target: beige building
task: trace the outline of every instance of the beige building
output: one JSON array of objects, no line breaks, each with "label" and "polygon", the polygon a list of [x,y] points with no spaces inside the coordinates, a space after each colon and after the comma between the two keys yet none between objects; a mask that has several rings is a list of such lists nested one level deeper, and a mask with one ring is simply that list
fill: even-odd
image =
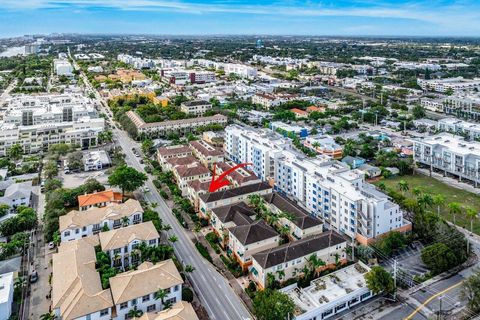
[{"label": "beige building", "polygon": [[210,177],[210,170],[201,163],[197,161],[191,164],[185,165],[180,165],[173,168],[173,174],[181,191],[183,196],[187,195],[187,191],[188,183],[192,181],[197,180],[205,179]]},{"label": "beige building", "polygon": [[212,168],[213,164],[224,161],[224,155],[222,149],[213,146],[203,140],[195,141],[190,142],[190,147],[193,153],[200,161],[203,164],[208,168]]},{"label": "beige building", "polygon": [[138,320],[197,320],[199,319],[196,314],[191,304],[184,301],[180,301],[172,306],[171,308],[157,312],[146,313],[141,316]]},{"label": "beige building", "polygon": [[330,231],[319,234],[273,248],[258,252],[252,255],[252,262],[251,275],[261,289],[265,288],[268,273],[273,274],[277,280],[284,281],[302,274],[302,270],[308,263],[308,259],[314,254],[326,264],[321,268],[326,268],[331,267],[337,263],[342,263],[346,262],[346,256],[345,249],[347,245],[347,241],[339,234],[334,231]]},{"label": "beige building", "polygon": [[157,158],[158,162],[162,165],[165,164],[168,159],[192,155],[192,151],[191,150],[188,146],[184,145],[175,145],[173,146],[161,147],[157,149]]}]

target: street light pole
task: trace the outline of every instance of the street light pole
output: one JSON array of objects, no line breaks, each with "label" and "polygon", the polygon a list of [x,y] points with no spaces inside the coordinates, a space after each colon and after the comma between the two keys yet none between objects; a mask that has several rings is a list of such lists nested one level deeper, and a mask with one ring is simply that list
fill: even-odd
[{"label": "street light pole", "polygon": [[442,304],[443,295],[439,296],[439,309],[438,313],[437,320],[441,320]]}]

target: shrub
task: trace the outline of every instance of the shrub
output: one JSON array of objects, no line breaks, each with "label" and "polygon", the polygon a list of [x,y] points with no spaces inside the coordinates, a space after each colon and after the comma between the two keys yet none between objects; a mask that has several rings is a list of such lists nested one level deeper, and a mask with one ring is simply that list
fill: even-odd
[{"label": "shrub", "polygon": [[193,291],[189,288],[183,288],[182,291],[182,300],[185,301],[190,302],[190,304],[193,300]]},{"label": "shrub", "polygon": [[209,253],[207,249],[204,245],[197,241],[195,244],[195,246],[201,255],[210,262],[213,262],[212,258]]}]

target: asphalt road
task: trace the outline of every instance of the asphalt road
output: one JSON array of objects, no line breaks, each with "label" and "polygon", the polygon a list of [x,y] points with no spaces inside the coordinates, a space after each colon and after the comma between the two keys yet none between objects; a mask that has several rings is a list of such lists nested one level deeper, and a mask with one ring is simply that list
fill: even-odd
[{"label": "asphalt road", "polygon": [[[225,278],[214,269],[212,265],[201,256],[183,228],[172,214],[170,209],[161,197],[152,182],[151,176],[145,184],[151,191],[144,194],[145,199],[152,203],[158,204],[153,210],[157,211],[164,224],[168,224],[173,228],[167,232],[168,236],[174,235],[178,237],[178,241],[173,244],[176,254],[180,261],[185,265],[191,265],[196,269],[189,276],[203,306],[212,320],[245,320],[253,318],[241,300],[234,292]],[[139,159],[134,156],[132,148],[140,149],[140,145],[129,137],[123,130],[112,128],[114,140],[118,141],[123,150],[127,164],[144,173],[144,167],[139,163]],[[81,73],[82,77],[89,88],[94,93],[99,101],[104,112],[109,115],[110,111],[106,109],[106,103],[88,81],[85,75]]]}]

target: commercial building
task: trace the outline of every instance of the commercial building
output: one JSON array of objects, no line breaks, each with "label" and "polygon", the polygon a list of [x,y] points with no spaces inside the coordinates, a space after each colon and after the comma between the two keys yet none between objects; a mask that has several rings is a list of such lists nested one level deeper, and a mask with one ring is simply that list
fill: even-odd
[{"label": "commercial building", "polygon": [[105,190],[105,191],[90,193],[92,194],[86,194],[78,196],[79,210],[84,211],[89,209],[93,207],[103,207],[113,203],[121,203],[123,199],[122,198],[122,194],[118,192],[115,192],[111,190]]},{"label": "commercial building", "polygon": [[187,101],[182,103],[180,107],[180,110],[188,114],[198,115],[202,115],[203,114],[207,111],[212,109],[212,104],[207,101],[201,100],[195,100],[191,101]]},{"label": "commercial building", "polygon": [[288,295],[294,302],[296,306],[294,317],[295,320],[327,319],[337,314],[373,297],[375,295],[368,289],[365,278],[365,274],[371,269],[361,262],[355,264],[341,269],[323,277],[313,280],[308,288],[299,288],[296,283],[280,290]]},{"label": "commercial building", "polygon": [[6,101],[8,107],[3,112],[3,118],[0,122],[0,156],[5,156],[12,145],[19,144],[23,147],[24,153],[35,153],[48,150],[49,145],[62,143],[78,145],[85,149],[98,144],[98,134],[105,130],[105,120],[99,117],[92,101],[84,96],[76,94],[48,94],[35,96],[25,95],[16,95]]},{"label": "commercial building", "polygon": [[111,166],[111,162],[110,158],[105,150],[93,150],[91,151],[85,152],[83,155],[84,171],[92,171],[101,170],[107,168]]},{"label": "commercial building", "polygon": [[462,77],[458,77],[454,78],[434,79],[429,80],[417,78],[417,83],[422,89],[428,91],[434,91],[444,93],[449,92],[447,91],[456,92],[466,90],[472,90],[476,88],[479,89],[480,87],[480,79],[477,78],[473,79],[465,79]]},{"label": "commercial building", "polygon": [[480,137],[480,124],[476,123],[469,122],[457,119],[458,118],[444,118],[437,121],[436,125],[436,129],[441,132],[446,132],[468,137],[468,139],[473,140],[478,140]]},{"label": "commercial building", "polygon": [[441,133],[434,136],[421,138],[413,140],[414,146],[414,158],[415,162],[430,168],[430,170],[437,170],[444,173],[445,175],[450,174],[456,177],[460,180],[465,179],[471,181],[477,187],[480,182],[480,142],[473,141],[467,142],[461,137],[446,133]]},{"label": "commercial building", "polygon": [[54,59],[53,63],[55,74],[58,76],[63,76],[61,75],[67,76],[71,76],[73,71],[73,67],[68,60],[64,59]]},{"label": "commercial building", "polygon": [[9,319],[12,314],[12,308],[14,288],[14,275],[13,271],[8,273],[0,274],[0,319]]},{"label": "commercial building", "polygon": [[295,137],[304,138],[308,136],[308,129],[304,127],[297,125],[288,124],[280,121],[270,122],[270,127],[272,130],[277,132],[281,134],[285,137],[289,137],[290,138]]},{"label": "commercial building", "polygon": [[189,73],[190,83],[195,84],[202,84],[214,82],[216,81],[216,77],[215,72],[209,71],[194,71],[196,72],[191,72]]},{"label": "commercial building", "polygon": [[133,199],[129,199],[124,203],[118,204],[114,203],[100,208],[94,208],[84,211],[73,210],[59,217],[59,230],[62,242],[76,240],[100,233],[103,229],[113,230],[127,225],[131,225],[141,223],[143,219],[143,210],[139,202]]},{"label": "commercial building", "polygon": [[334,159],[341,159],[343,155],[343,150],[342,146],[336,143],[334,139],[330,136],[324,135],[316,135],[314,136],[309,136],[305,138],[304,144],[305,146],[314,150],[320,154],[322,154]]},{"label": "commercial building", "polygon": [[166,136],[171,133],[180,134],[185,134],[190,132],[194,132],[197,127],[205,126],[215,124],[226,125],[228,120],[226,116],[218,114],[213,116],[192,118],[179,120],[174,120],[161,122],[147,123],[133,111],[128,111],[126,114],[136,127],[139,134],[144,134],[151,137]]},{"label": "commercial building", "polygon": [[246,65],[241,64],[227,63],[216,63],[216,68],[224,71],[226,75],[234,74],[235,75],[242,78],[247,78],[251,79],[256,77],[257,75],[257,69]]},{"label": "commercial building", "polygon": [[315,271],[318,271],[335,266],[338,263],[346,263],[346,255],[345,250],[347,246],[347,240],[335,231],[328,231],[320,234],[309,237],[296,241],[290,242],[274,248],[269,249],[253,254],[252,261],[251,275],[254,280],[262,289],[266,287],[267,277],[268,273],[274,275],[277,280],[284,281],[301,275],[304,267],[308,265],[309,258],[313,255],[325,262],[325,266]]}]

